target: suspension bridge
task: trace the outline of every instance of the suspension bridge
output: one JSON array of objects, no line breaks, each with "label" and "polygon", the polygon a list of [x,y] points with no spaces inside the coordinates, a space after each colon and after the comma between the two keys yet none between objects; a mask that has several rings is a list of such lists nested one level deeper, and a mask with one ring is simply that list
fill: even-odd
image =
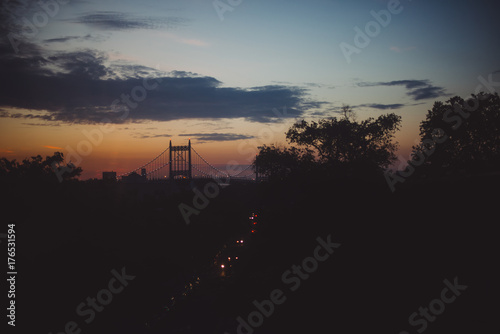
[{"label": "suspension bridge", "polygon": [[256,174],[252,165],[244,165],[229,171],[225,171],[218,168],[210,163],[198,153],[189,140],[188,145],[178,146],[173,146],[170,139],[169,146],[154,158],[143,165],[135,169],[117,176],[118,179],[127,180],[139,179],[150,181],[186,179],[214,179],[228,184],[232,180],[254,180],[258,179],[258,175]]}]

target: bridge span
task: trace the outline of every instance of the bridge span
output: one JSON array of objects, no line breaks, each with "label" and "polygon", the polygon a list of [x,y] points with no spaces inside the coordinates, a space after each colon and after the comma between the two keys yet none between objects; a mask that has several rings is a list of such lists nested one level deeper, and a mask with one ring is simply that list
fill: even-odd
[{"label": "bridge span", "polygon": [[173,146],[170,139],[169,146],[155,157],[141,166],[130,171],[116,176],[116,178],[126,181],[140,180],[155,181],[163,180],[194,179],[213,179],[218,180],[223,183],[229,183],[230,181],[243,180],[248,181],[255,180],[259,180],[259,175],[252,164],[230,171],[225,171],[215,166],[206,160],[203,156],[198,153],[189,140],[187,145]]}]

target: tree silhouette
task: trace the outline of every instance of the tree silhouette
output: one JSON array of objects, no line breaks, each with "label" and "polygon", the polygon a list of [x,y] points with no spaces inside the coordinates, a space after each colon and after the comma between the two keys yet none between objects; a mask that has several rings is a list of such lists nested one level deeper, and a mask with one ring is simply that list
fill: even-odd
[{"label": "tree silhouette", "polygon": [[429,110],[424,121],[420,124],[420,143],[413,147],[412,159],[409,164],[422,165],[419,170],[433,174],[445,171],[455,172],[462,171],[472,172],[492,170],[500,168],[500,99],[498,94],[489,94],[481,93],[466,100],[456,96],[443,103],[439,101],[435,102],[433,108]]},{"label": "tree silhouette", "polygon": [[260,150],[254,162],[254,166],[260,174],[266,175],[271,180],[282,180],[290,176],[303,173],[311,169],[314,163],[314,157],[310,150],[293,147],[278,147],[275,145],[265,145],[259,148]]},{"label": "tree silhouette", "polygon": [[354,121],[358,120],[357,119],[357,116],[353,109],[348,105],[344,104],[343,105],[341,108],[341,112],[343,115],[344,119],[350,119]]},{"label": "tree silhouette", "polygon": [[392,163],[396,159],[395,152],[399,144],[392,142],[394,134],[399,128],[401,121],[401,117],[394,114],[381,115],[376,119],[371,118],[358,122],[352,119],[352,114],[348,107],[343,109],[344,117],[340,119],[334,118],[308,122],[303,120],[293,125],[286,134],[287,139],[291,142],[310,149],[314,149],[318,156],[321,163],[331,167],[346,169],[365,169],[381,171]]},{"label": "tree silhouette", "polygon": [[9,160],[5,158],[0,158],[0,179],[4,182],[14,182],[18,181],[35,182],[49,182],[69,180],[73,179],[82,174],[82,167],[76,167],[70,163],[63,165],[64,159],[63,153],[59,152],[55,152],[52,156],[48,156],[44,159],[39,155],[24,159],[21,163],[20,163],[15,160]]}]

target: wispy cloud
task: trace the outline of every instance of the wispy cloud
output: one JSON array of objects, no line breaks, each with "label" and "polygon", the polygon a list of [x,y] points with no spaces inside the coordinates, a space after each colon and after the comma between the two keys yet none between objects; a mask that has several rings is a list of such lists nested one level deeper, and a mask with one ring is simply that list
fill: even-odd
[{"label": "wispy cloud", "polygon": [[239,134],[229,133],[192,133],[190,134],[180,134],[179,136],[189,137],[192,138],[196,139],[200,143],[212,141],[232,141],[237,140],[250,139],[255,138],[255,136]]},{"label": "wispy cloud", "polygon": [[306,82],[305,81],[304,86],[316,88],[322,88],[335,89],[336,87],[332,85],[321,84],[321,83]]},{"label": "wispy cloud", "polygon": [[35,126],[60,126],[60,124],[58,123],[21,123],[22,125]]},{"label": "wispy cloud", "polygon": [[[350,109],[357,110],[361,108],[368,108],[382,110],[396,110],[412,104],[400,104],[402,103],[393,104],[369,103],[354,105],[349,105]],[[309,113],[308,116],[319,117],[335,117],[339,115],[339,114],[343,114],[343,106],[332,106],[325,109]]]},{"label": "wispy cloud", "polygon": [[152,135],[146,134],[142,134],[140,135],[132,135],[136,138],[142,139],[159,138],[164,138],[162,137],[170,138],[173,136],[169,134],[162,134]]},{"label": "wispy cloud", "polygon": [[121,30],[144,29],[169,29],[185,25],[191,20],[185,18],[173,16],[165,17],[138,16],[133,14],[120,12],[108,11],[97,11],[93,12],[87,13],[70,20],[71,22],[78,23],[104,30]]},{"label": "wispy cloud", "polygon": [[43,147],[51,149],[54,149],[63,150],[63,148],[55,146],[45,145],[43,145]]},{"label": "wispy cloud", "polygon": [[357,83],[357,86],[362,87],[387,86],[404,86],[407,90],[407,95],[411,97],[414,101],[433,98],[438,98],[444,96],[450,96],[443,87],[436,86],[432,85],[429,80],[411,80],[399,80],[384,82],[361,82]]}]

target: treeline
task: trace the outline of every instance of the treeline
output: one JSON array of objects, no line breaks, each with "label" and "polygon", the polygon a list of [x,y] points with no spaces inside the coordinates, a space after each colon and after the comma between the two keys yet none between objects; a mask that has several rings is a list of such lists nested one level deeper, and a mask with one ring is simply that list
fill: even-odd
[{"label": "treeline", "polygon": [[[340,117],[336,117],[315,121],[302,120],[294,124],[286,133],[288,147],[279,147],[275,145],[262,145],[254,163],[254,167],[260,176],[265,176],[270,182],[303,177],[336,178],[348,177],[363,180],[384,180],[393,191],[400,184],[411,178],[415,180],[427,177],[436,177],[453,174],[472,174],[494,172],[500,170],[500,98],[498,94],[479,93],[466,99],[456,96],[444,102],[436,101],[420,125],[420,139],[418,144],[412,147],[412,153],[405,164],[396,165],[398,145],[394,140],[395,135],[400,129],[402,120],[401,116],[391,113],[374,118],[358,121],[351,107],[344,106]],[[34,182],[58,182],[74,180],[81,175],[82,169],[64,161],[63,153],[55,152],[53,156],[44,158],[39,155],[19,161],[0,158],[0,183]]]},{"label": "treeline", "polygon": [[64,165],[64,155],[60,152],[56,152],[51,156],[46,156],[45,159],[40,155],[34,156],[30,158],[26,158],[20,162],[16,161],[16,159],[10,160],[3,158],[0,159],[0,182],[4,183],[47,183],[60,182],[74,180],[82,174],[82,167],[76,167],[70,162]]},{"label": "treeline", "polygon": [[398,145],[394,138],[401,125],[401,117],[393,113],[359,121],[350,107],[344,106],[342,110],[342,116],[310,122],[303,120],[294,124],[286,133],[288,147],[280,147],[273,145],[264,145],[255,159],[254,166],[259,174],[273,181],[305,177],[337,178],[348,177],[361,180],[385,180],[393,192],[398,184],[404,182],[411,176],[415,180],[427,177],[438,177],[444,175],[486,173],[500,170],[500,99],[498,93],[492,94],[480,93],[465,100],[456,96],[445,102],[435,102],[420,125],[420,142],[413,147],[411,155],[405,164],[396,166]]}]

